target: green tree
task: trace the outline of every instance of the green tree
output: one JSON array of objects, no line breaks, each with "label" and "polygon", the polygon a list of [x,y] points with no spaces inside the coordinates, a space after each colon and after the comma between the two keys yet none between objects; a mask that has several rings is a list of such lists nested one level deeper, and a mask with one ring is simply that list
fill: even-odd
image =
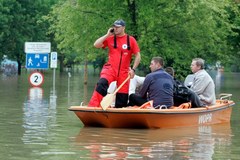
[{"label": "green tree", "polygon": [[[197,57],[202,57],[209,63],[215,63],[217,58],[224,61],[229,53],[229,46],[227,42],[227,36],[233,35],[232,29],[233,25],[229,20],[229,14],[226,9],[231,9],[235,7],[231,1],[206,1],[208,0],[196,1],[192,0],[186,1],[179,1],[175,0],[173,1],[161,0],[163,1],[158,1],[153,4],[148,3],[142,4],[139,8],[141,14],[138,23],[140,32],[140,39],[141,49],[149,53],[153,56],[162,56],[166,61],[166,65],[174,67],[177,71],[178,75],[186,76],[187,72],[190,71],[189,68],[192,58]],[[147,54],[143,55],[143,59],[149,61],[150,56]]]},{"label": "green tree", "polygon": [[231,35],[228,36],[228,43],[230,47],[229,48],[230,52],[231,52],[229,60],[227,64],[230,64],[231,66],[231,70],[239,72],[240,70],[240,66],[239,62],[240,56],[240,17],[238,13],[239,13],[240,9],[240,1],[236,1],[237,3],[236,7],[233,8],[236,10],[228,10],[230,17],[230,21],[233,25],[233,27],[232,29],[235,34]]},{"label": "green tree", "polygon": [[1,29],[0,42],[1,48],[0,55],[6,54],[8,57],[17,61],[19,65],[18,73],[21,74],[21,66],[25,59],[25,54],[23,50],[25,41],[31,42],[31,41],[35,42],[50,41],[50,37],[47,36],[46,33],[49,27],[48,23],[41,21],[41,17],[49,12],[50,8],[54,4],[56,0],[38,0],[32,1],[10,0],[0,0],[0,4],[1,20],[1,26],[0,31]]},{"label": "green tree", "polygon": [[87,62],[96,60],[96,56],[105,55],[106,58],[106,51],[97,50],[92,47],[93,42],[107,31],[113,21],[119,18],[123,18],[127,23],[126,29],[127,33],[134,35],[138,40],[142,55],[141,68],[148,68],[149,61],[154,56],[161,56],[166,60],[166,65],[174,67],[177,72],[179,77],[185,77],[190,71],[189,67],[192,58],[201,57],[205,59],[207,63],[213,64],[218,60],[229,63],[228,59],[236,52],[228,48],[233,48],[234,43],[229,43],[230,37],[234,38],[238,35],[235,29],[238,24],[234,23],[239,15],[239,10],[235,2],[231,0],[215,1],[202,0],[200,1],[190,0],[186,1],[182,0],[165,0],[147,1],[139,0],[111,1],[95,0],[91,1],[83,0],[67,0],[54,7],[53,11],[49,18],[52,24],[51,31],[54,35],[60,50],[66,55],[77,53],[74,61],[79,62],[83,61]]}]

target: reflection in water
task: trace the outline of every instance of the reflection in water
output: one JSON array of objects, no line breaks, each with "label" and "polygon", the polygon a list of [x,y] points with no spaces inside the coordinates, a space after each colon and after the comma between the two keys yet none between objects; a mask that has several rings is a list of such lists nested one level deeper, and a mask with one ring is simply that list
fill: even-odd
[{"label": "reflection in water", "polygon": [[57,104],[56,100],[57,102],[57,96],[56,91],[53,87],[53,90],[51,90],[50,95],[50,108],[52,109],[56,109]]},{"label": "reflection in water", "polygon": [[220,94],[221,85],[224,83],[224,72],[218,71],[216,72],[215,81],[216,93],[219,94]]},{"label": "reflection in water", "polygon": [[225,124],[208,126],[203,126],[177,129],[159,129],[155,130],[149,129],[144,130],[128,129],[119,129],[97,128],[82,128],[77,136],[73,137],[72,141],[77,149],[81,154],[80,158],[87,159],[91,158],[92,159],[144,159],[192,159],[211,159],[211,158],[215,152],[221,152],[226,150],[231,144],[231,133],[230,124],[229,123]]},{"label": "reflection in water", "polygon": [[[25,130],[22,140],[25,144],[36,144],[47,145],[48,143],[47,138],[50,131],[51,126],[55,124],[56,118],[55,113],[56,115],[56,95],[51,95],[50,96],[50,106],[47,100],[43,99],[43,89],[38,87],[34,87],[29,89],[29,92],[28,99],[25,101],[23,110],[24,114],[23,119],[23,127]],[[55,92],[51,92],[53,93],[55,94]]]}]

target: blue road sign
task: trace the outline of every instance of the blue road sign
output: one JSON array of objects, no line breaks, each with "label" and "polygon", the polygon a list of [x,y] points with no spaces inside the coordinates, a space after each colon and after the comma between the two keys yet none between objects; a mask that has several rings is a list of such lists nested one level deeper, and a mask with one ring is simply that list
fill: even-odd
[{"label": "blue road sign", "polygon": [[31,69],[48,69],[49,67],[49,54],[47,53],[39,53],[41,54],[33,53],[27,53],[26,56],[26,68]]}]

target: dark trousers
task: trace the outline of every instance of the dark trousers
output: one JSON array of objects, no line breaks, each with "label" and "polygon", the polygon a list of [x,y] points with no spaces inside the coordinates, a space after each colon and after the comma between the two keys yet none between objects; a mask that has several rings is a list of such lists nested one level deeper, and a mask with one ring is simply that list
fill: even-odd
[{"label": "dark trousers", "polygon": [[203,107],[205,106],[200,100],[198,96],[194,91],[190,90],[189,91],[189,98],[191,102],[192,106],[192,108]]},{"label": "dark trousers", "polygon": [[203,107],[205,106],[200,100],[197,94],[193,91],[189,89],[188,90],[188,94],[184,95],[174,95],[174,106],[178,106],[182,104],[183,103],[189,102],[190,100],[192,107],[192,108]]},{"label": "dark trousers", "polygon": [[129,97],[129,101],[128,106],[136,106],[134,105],[139,106],[140,106],[148,101],[147,100],[146,98],[142,98],[142,97],[136,94],[131,94]]},{"label": "dark trousers", "polygon": [[118,108],[127,107],[128,103],[127,105],[128,99],[128,94],[122,93],[117,93],[116,96],[115,107]]},{"label": "dark trousers", "polygon": [[[203,107],[205,106],[200,100],[197,94],[193,91],[189,89],[188,92],[188,94],[184,95],[174,95],[174,106],[178,106],[182,104],[182,103],[191,102],[192,108]],[[142,98],[142,97],[136,94],[131,94],[129,97],[129,102],[128,106],[133,106],[135,105],[140,106],[146,102],[147,102],[147,99],[146,98]]]}]

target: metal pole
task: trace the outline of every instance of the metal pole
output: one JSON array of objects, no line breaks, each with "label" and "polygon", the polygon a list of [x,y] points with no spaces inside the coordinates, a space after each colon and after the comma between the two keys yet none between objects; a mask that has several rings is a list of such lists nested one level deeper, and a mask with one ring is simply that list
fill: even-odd
[{"label": "metal pole", "polygon": [[53,70],[53,92],[55,92],[55,67]]},{"label": "metal pole", "polygon": [[68,72],[68,94],[70,98],[70,82],[71,74],[72,73]]}]

